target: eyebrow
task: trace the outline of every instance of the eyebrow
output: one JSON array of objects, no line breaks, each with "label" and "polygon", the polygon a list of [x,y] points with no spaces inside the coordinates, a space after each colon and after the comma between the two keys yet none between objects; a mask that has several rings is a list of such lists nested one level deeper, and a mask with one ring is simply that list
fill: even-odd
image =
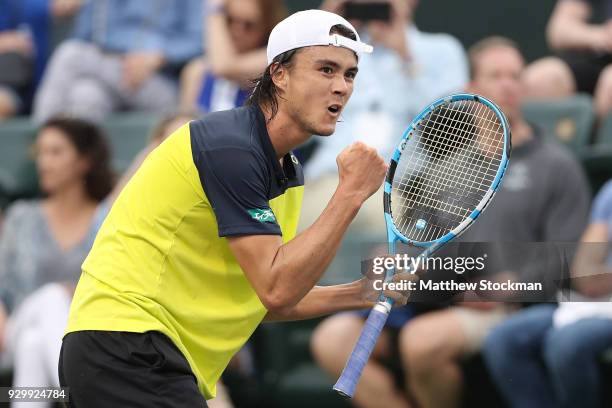
[{"label": "eyebrow", "polygon": [[[336,69],[338,69],[342,68],[340,64],[332,60],[326,59],[319,59],[321,60],[316,60],[315,63],[319,65],[327,65],[331,66]],[[353,66],[349,68],[348,67],[347,71],[354,72],[355,74],[359,71],[357,66]]]}]

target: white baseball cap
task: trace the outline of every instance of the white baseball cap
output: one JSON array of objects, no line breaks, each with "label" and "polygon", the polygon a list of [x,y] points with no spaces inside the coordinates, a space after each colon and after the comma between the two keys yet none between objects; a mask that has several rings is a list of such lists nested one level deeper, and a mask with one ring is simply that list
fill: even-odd
[{"label": "white baseball cap", "polygon": [[[370,53],[374,50],[372,46],[361,42],[358,34],[354,27],[344,18],[336,14],[326,11],[313,9],[298,12],[291,15],[283,20],[275,26],[270,35],[267,47],[267,58],[269,65],[275,57],[287,51],[308,46],[331,45],[348,48],[355,52],[358,57],[363,53]],[[345,26],[353,31],[356,36],[356,41],[337,34],[330,34],[330,30],[333,26],[341,24]]]}]

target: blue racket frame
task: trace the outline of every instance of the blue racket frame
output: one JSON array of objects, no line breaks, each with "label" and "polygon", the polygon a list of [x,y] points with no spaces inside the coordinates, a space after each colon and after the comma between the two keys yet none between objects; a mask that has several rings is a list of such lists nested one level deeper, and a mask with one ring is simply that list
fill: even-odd
[{"label": "blue racket frame", "polygon": [[[463,233],[479,216],[490,202],[499,188],[507,168],[511,151],[511,136],[509,124],[502,111],[492,102],[484,97],[474,94],[460,93],[441,98],[432,103],[416,116],[405,131],[391,159],[384,184],[384,195],[383,199],[385,220],[387,229],[388,249],[390,255],[395,255],[397,242],[423,248],[425,249],[419,256],[425,258],[430,256],[443,245]],[[391,192],[394,175],[401,155],[414,130],[429,113],[440,106],[459,101],[469,101],[480,102],[489,107],[499,117],[503,128],[504,138],[504,144],[501,163],[491,186],[479,204],[461,224],[445,235],[433,241],[422,242],[409,239],[397,230],[393,221],[391,210]],[[370,313],[361,334],[345,367],[339,379],[332,388],[342,395],[352,399],[358,381],[386,321],[393,304],[392,299],[382,296]],[[392,276],[395,270],[388,270],[387,279]]]}]

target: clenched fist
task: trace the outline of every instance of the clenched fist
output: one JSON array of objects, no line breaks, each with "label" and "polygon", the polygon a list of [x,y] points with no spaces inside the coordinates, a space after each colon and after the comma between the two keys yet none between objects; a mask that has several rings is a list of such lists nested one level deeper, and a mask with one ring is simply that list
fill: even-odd
[{"label": "clenched fist", "polygon": [[339,173],[339,188],[350,194],[354,194],[363,202],[377,191],[383,182],[387,167],[386,163],[373,147],[372,148],[361,142],[355,142],[343,150],[336,159]]}]

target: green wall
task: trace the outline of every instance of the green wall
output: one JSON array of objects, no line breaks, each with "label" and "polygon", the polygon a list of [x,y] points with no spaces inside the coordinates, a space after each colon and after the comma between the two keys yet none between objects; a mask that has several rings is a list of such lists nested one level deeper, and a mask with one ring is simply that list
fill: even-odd
[{"label": "green wall", "polygon": [[[528,60],[532,60],[545,55],[549,53],[545,40],[545,27],[556,0],[420,0],[415,20],[421,30],[431,32],[447,32],[453,34],[467,47],[480,39],[490,35],[501,35],[506,36],[518,42]],[[317,7],[321,2],[317,0],[287,0],[287,5],[291,11]]]}]

